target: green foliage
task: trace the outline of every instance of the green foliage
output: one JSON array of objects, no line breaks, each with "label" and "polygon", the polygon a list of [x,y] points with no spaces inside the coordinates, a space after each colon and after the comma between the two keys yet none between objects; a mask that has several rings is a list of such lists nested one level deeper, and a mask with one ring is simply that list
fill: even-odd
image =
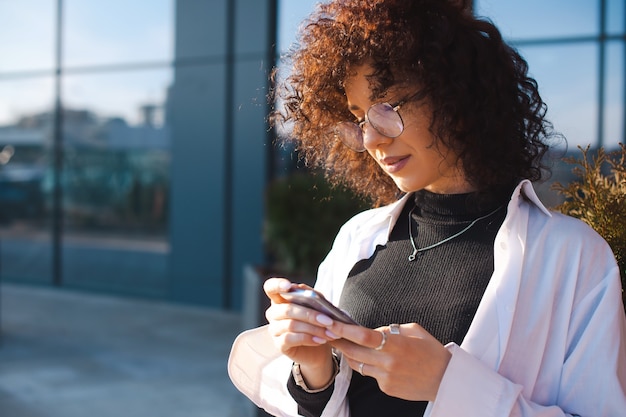
[{"label": "green foliage", "polygon": [[[605,239],[611,247],[619,265],[622,283],[622,287],[626,289],[626,147],[620,143],[620,150],[607,153],[601,147],[595,155],[590,154],[589,147],[583,148],[579,147],[582,153],[582,159],[567,158],[566,162],[576,165],[572,172],[579,178],[565,186],[555,182],[553,188],[565,196],[567,201],[555,208],[564,213],[580,219],[587,223]],[[626,293],[622,292],[623,300],[626,308]]]},{"label": "green foliage", "polygon": [[367,203],[347,190],[330,186],[321,175],[298,173],[279,179],[268,186],[266,193],[266,221],[264,229],[264,236],[267,247],[279,271],[292,276],[304,277],[304,281],[311,281],[315,275],[317,268],[330,249],[333,241],[342,224],[355,214],[369,207]]}]

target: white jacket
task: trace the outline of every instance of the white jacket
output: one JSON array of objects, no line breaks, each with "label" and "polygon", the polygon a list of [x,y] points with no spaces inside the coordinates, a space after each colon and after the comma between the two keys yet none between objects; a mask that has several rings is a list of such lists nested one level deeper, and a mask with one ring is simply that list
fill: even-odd
[{"label": "white jacket", "polygon": [[[622,304],[619,271],[612,253],[606,242],[583,222],[548,210],[539,201],[529,181],[523,181],[515,190],[508,206],[508,212],[494,243],[494,272],[467,334],[460,347],[453,343],[446,346],[452,355],[435,401],[428,405],[426,415],[432,417],[580,416],[587,417],[611,417],[626,416],[626,321]],[[297,406],[285,388],[292,362],[275,350],[266,327],[242,333],[234,343],[229,362],[229,373],[235,385],[259,406],[278,416],[297,416]],[[372,255],[377,245],[384,246],[407,197],[392,205],[360,213],[342,227],[328,256],[320,266],[316,287],[336,304],[339,300],[345,280],[355,263]],[[352,372],[344,361],[336,380],[333,394],[322,417],[349,417],[346,394]]]}]

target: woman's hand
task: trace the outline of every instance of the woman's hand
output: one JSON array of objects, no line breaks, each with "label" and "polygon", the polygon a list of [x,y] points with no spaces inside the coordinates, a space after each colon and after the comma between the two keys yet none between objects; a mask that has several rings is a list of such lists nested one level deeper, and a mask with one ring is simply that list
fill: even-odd
[{"label": "woman's hand", "polygon": [[269,323],[269,330],[278,349],[295,362],[299,363],[302,374],[308,387],[314,389],[326,386],[332,377],[334,369],[331,346],[328,341],[335,339],[327,333],[327,327],[332,325],[333,321],[328,317],[312,309],[290,303],[279,294],[288,290],[293,285],[289,280],[282,278],[270,278],[264,284],[264,290],[271,301],[271,305],[265,313]]},{"label": "woman's hand", "polygon": [[[331,342],[333,346],[343,353],[343,360],[347,360],[353,370],[376,379],[381,390],[388,395],[408,400],[419,401],[434,401],[451,356],[444,346],[419,325],[414,323],[397,326],[400,334],[390,334],[390,328],[386,326],[374,330],[362,327],[335,322],[328,330],[342,339]],[[386,333],[384,345],[378,350],[383,341],[382,332]]]}]

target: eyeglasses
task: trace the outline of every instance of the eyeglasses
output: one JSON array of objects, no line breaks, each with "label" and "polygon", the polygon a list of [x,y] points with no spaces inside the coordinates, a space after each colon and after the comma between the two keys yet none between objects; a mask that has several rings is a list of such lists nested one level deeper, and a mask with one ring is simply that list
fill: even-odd
[{"label": "eyeglasses", "polygon": [[334,130],[335,136],[343,142],[350,149],[357,152],[364,152],[366,149],[364,145],[365,123],[367,123],[379,133],[384,136],[391,138],[396,138],[404,131],[404,123],[398,111],[405,101],[403,101],[394,106],[386,102],[373,104],[366,112],[364,120],[359,123],[349,122],[341,122],[336,125]]}]

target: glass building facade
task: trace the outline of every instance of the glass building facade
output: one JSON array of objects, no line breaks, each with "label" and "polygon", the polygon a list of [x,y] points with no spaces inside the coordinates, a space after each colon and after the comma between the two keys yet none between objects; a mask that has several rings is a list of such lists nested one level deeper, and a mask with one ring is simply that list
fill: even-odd
[{"label": "glass building facade", "polygon": [[3,281],[57,286],[206,305],[219,308],[238,308],[241,303],[241,271],[246,263],[262,263],[263,188],[269,175],[270,139],[266,125],[268,73],[274,65],[277,5],[270,0],[181,0],[127,1],[28,0],[0,2],[0,126],[0,273]]},{"label": "glass building facade", "polygon": [[624,124],[626,91],[624,81],[626,72],[624,51],[626,38],[625,28],[626,12],[624,0],[596,0],[574,1],[558,0],[547,2],[536,0],[521,2],[509,0],[474,0],[476,13],[491,18],[501,30],[505,38],[516,47],[528,61],[531,75],[537,79],[542,95],[548,104],[548,115],[557,129],[566,136],[570,148],[581,146],[615,148],[618,142],[625,143],[626,135]]},{"label": "glass building facade", "polygon": [[[167,0],[133,1],[22,0],[0,2],[0,279],[4,281],[79,289],[235,309],[241,308],[244,265],[263,263],[263,190],[277,169],[275,151],[266,121],[269,72],[292,41],[300,19],[313,8],[314,0]],[[611,149],[625,140],[626,84],[626,10],[624,0],[549,1],[474,0],[475,13],[489,17],[529,62],[531,75],[537,79],[555,128],[566,136],[570,149],[588,145]],[[543,186],[544,197],[550,205],[549,186]]]}]

